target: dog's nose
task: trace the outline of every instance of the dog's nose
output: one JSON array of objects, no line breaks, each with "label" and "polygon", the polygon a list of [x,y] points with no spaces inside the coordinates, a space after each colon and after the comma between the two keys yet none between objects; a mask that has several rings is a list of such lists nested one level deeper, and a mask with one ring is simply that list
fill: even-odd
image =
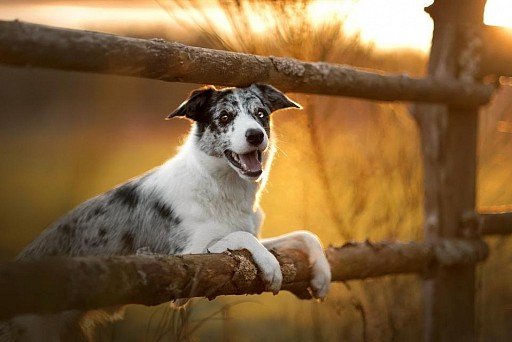
[{"label": "dog's nose", "polygon": [[257,129],[248,129],[245,134],[247,142],[252,145],[254,146],[258,146],[263,142],[264,138],[264,134],[261,130]]}]

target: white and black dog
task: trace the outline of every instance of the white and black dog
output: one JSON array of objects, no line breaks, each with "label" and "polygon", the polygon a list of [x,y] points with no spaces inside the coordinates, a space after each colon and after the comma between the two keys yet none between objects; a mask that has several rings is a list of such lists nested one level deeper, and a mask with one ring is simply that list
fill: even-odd
[{"label": "white and black dog", "polygon": [[259,84],[243,88],[229,88],[218,90],[211,86],[196,90],[167,118],[186,117],[193,121],[191,132],[177,155],[159,167],[83,203],[53,224],[20,253],[18,260],[28,260],[51,256],[115,255],[134,254],[141,248],[148,248],[151,252],[164,254],[217,253],[229,250],[246,249],[251,252],[268,290],[276,293],[281,289],[282,277],[279,263],[269,249],[300,248],[308,254],[312,272],[311,289],[315,297],[324,298],[328,291],[331,278],[330,269],[319,240],[314,234],[306,231],[298,231],[274,238],[258,240],[258,236],[263,217],[259,204],[259,195],[265,184],[274,152],[270,115],[276,110],[301,107],[272,86]]}]

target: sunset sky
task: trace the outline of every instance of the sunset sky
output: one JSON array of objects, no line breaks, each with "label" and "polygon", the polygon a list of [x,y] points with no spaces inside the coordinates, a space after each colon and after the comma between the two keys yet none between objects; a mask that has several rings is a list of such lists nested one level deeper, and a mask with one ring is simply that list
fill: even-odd
[{"label": "sunset sky", "polygon": [[[349,32],[360,32],[363,40],[373,42],[380,48],[387,49],[401,47],[417,49],[428,52],[432,29],[432,23],[428,15],[423,11],[424,7],[432,3],[432,0],[393,0],[387,1],[377,0],[341,1],[324,1],[320,0],[315,2],[308,8],[308,14],[315,20],[320,20],[334,13],[347,16],[346,27]],[[161,8],[156,0],[136,1],[63,1],[18,1],[14,5],[12,1],[0,0],[0,19],[15,19],[57,26],[76,28],[107,28],[122,25],[132,25],[136,27],[153,26],[166,27],[170,30],[179,31],[165,11]],[[512,26],[512,0],[488,0],[485,16],[485,22],[491,25]],[[216,15],[215,9],[212,5],[212,15]],[[264,22],[259,29],[264,32]],[[185,17],[188,13],[177,13]]]}]

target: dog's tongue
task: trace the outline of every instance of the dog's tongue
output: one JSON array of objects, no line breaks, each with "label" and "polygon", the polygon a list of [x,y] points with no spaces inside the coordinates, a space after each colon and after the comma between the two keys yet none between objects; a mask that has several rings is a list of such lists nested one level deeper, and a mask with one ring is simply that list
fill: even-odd
[{"label": "dog's tongue", "polygon": [[239,157],[243,168],[247,171],[254,172],[261,171],[262,167],[261,163],[258,159],[257,155],[257,151],[255,151],[250,153],[244,154],[240,154]]}]

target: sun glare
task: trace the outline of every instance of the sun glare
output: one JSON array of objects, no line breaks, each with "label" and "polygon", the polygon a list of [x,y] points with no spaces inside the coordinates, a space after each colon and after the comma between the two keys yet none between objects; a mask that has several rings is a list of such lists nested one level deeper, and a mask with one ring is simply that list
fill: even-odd
[{"label": "sun glare", "polygon": [[3,5],[0,10],[2,19],[18,19],[24,21],[29,21],[51,25],[79,28],[93,24],[101,24],[108,23],[112,25],[129,22],[149,23],[169,20],[167,14],[159,8],[142,8],[126,6],[124,7],[101,7],[81,5],[58,5],[52,3],[48,4],[33,4],[24,6],[18,5],[9,6]]},{"label": "sun glare", "polygon": [[346,28],[348,32],[359,32],[363,40],[369,42],[374,43],[377,47],[385,49],[406,48],[418,49],[425,52],[429,50],[432,35],[433,25],[431,20],[427,13],[425,13],[424,8],[432,3],[432,0],[395,0],[391,1],[371,0],[361,0],[356,2],[346,18]]},{"label": "sun glare", "polygon": [[[433,0],[348,0],[342,1],[316,0],[307,6],[307,14],[314,23],[321,24],[335,18],[342,18],[345,23],[345,28],[348,34],[359,34],[362,40],[382,49],[408,48],[420,50],[425,52],[429,50],[433,26],[432,21],[422,8],[431,4]],[[37,4],[0,5],[0,19],[18,19],[26,21],[71,28],[113,28],[121,26],[149,27],[158,25],[169,28],[179,34],[179,25],[173,24],[167,12],[154,2],[145,2],[131,7],[121,2],[109,7],[89,6],[84,1],[79,5],[72,5],[70,1],[59,4],[52,2]],[[512,0],[488,0],[485,13],[485,23],[489,25],[506,26],[512,27]],[[250,24],[254,34],[264,34],[273,23],[271,14],[255,12]],[[219,8],[212,7],[209,11],[211,16],[220,28],[230,32],[230,23]],[[172,15],[184,19],[188,16],[194,15],[193,11],[180,10],[177,14],[174,10]]]},{"label": "sun glare", "polygon": [[489,25],[500,26],[512,27],[512,0],[488,0],[486,5],[484,19],[485,24]]}]

